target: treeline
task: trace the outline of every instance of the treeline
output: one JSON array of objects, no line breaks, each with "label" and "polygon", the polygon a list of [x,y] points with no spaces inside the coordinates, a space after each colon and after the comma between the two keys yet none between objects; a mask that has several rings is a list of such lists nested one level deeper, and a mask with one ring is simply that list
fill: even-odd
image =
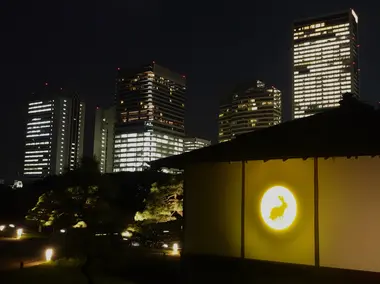
[{"label": "treeline", "polygon": [[[173,179],[172,175],[149,170],[142,172],[125,172],[100,175],[97,162],[91,158],[84,158],[81,165],[76,171],[68,172],[60,176],[50,176],[25,186],[24,188],[15,190],[11,188],[7,187],[0,189],[0,221],[7,222],[23,222],[26,216],[33,218],[33,209],[37,207],[41,198],[53,198],[56,204],[50,208],[52,211],[63,210],[72,210],[71,206],[78,207],[80,203],[74,204],[73,200],[80,198],[80,202],[90,202],[85,195],[89,192],[89,188],[97,188],[95,199],[101,200],[103,204],[107,203],[108,208],[112,209],[113,213],[122,218],[121,222],[124,224],[133,222],[136,212],[144,210],[145,206],[144,201],[148,196],[151,190],[152,184],[168,184]],[[73,194],[83,194],[82,198],[79,196],[74,197]],[[75,208],[77,213],[82,214],[78,208]],[[48,216],[39,216],[46,219]],[[58,214],[67,214],[63,212]]]}]

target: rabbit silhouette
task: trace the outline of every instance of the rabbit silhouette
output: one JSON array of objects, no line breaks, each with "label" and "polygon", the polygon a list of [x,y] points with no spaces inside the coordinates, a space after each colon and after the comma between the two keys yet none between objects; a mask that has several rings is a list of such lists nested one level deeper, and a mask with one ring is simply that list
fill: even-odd
[{"label": "rabbit silhouette", "polygon": [[288,206],[288,205],[285,201],[283,196],[278,196],[278,198],[281,202],[281,205],[279,206],[277,206],[271,209],[270,215],[270,219],[274,221],[275,220],[279,218],[283,218],[284,213]]}]

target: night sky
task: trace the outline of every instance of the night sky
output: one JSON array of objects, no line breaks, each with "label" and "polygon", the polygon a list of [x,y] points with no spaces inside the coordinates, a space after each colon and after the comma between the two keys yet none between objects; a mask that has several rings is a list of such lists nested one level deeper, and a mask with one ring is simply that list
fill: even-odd
[{"label": "night sky", "polygon": [[354,7],[359,17],[360,64],[361,72],[361,95],[363,100],[370,101],[380,100],[377,88],[380,62],[380,20],[378,16],[380,5],[374,1],[321,0],[317,1],[294,1],[267,0],[263,1],[169,0],[117,0],[89,1],[85,0],[47,1],[20,1],[2,0],[0,6],[1,47],[0,76],[2,99],[0,106],[0,178],[9,178],[22,169],[26,103],[31,92],[40,90],[46,81],[52,87],[77,90],[87,103],[86,153],[91,154],[94,109],[96,105],[109,105],[113,102],[116,67],[135,67],[153,61],[187,76],[188,88],[186,110],[186,130],[188,134],[215,140],[217,136],[217,116],[219,99],[241,82],[259,79],[280,89],[283,93],[285,118],[290,118],[291,80],[291,53],[292,23],[295,19],[311,17]]}]

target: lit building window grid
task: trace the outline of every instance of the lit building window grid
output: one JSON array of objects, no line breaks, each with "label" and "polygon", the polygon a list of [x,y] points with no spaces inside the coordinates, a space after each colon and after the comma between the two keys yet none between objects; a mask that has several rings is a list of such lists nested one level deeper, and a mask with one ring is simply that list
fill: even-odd
[{"label": "lit building window grid", "polygon": [[[331,19],[323,21],[316,19],[314,24],[306,24],[294,27],[294,114],[295,118],[300,118],[304,113],[305,117],[310,112],[319,111],[324,108],[335,107],[341,98],[341,94],[345,92],[353,92],[358,94],[358,80],[357,75],[353,70],[353,65],[357,64],[357,55],[356,32],[357,28],[352,18],[355,12],[351,11],[344,15],[332,16]],[[331,83],[327,83],[328,79],[336,78]],[[302,71],[307,69],[309,73]]]},{"label": "lit building window grid", "polygon": [[264,83],[258,80],[255,85],[241,92],[239,92],[231,96],[231,101],[227,104],[221,105],[219,116],[219,142],[224,142],[232,139],[238,135],[266,127],[272,126],[281,122],[281,92],[275,88],[266,88]]},{"label": "lit building window grid", "polygon": [[[69,133],[65,135],[67,123],[65,124],[66,117],[69,116],[67,105],[67,99],[62,99],[59,94],[52,100],[42,100],[28,103],[28,120],[26,124],[25,159],[24,160],[24,176],[34,178],[41,178],[52,173],[57,174],[61,174],[63,169],[63,159],[65,148],[64,149],[65,140],[70,137]],[[72,103],[72,99],[68,100]]]},{"label": "lit building window grid", "polygon": [[[183,141],[174,141],[170,139],[159,138],[151,143],[146,145],[147,141],[142,144],[137,141],[133,142],[128,139],[126,141],[122,135],[136,134],[141,133],[144,138],[146,134],[157,135],[165,135],[168,137],[184,137],[185,94],[186,90],[185,81],[183,77],[165,68],[153,63],[153,64],[140,69],[140,72],[131,73],[129,72],[119,72],[117,80],[117,121],[115,130],[114,157],[113,172],[142,170],[146,167],[143,163],[159,158],[183,153]],[[126,163],[125,157],[120,158],[120,155],[127,154],[131,154],[135,153],[136,158],[146,154],[147,159],[137,160],[129,160]],[[132,159],[131,155],[128,159]]]}]

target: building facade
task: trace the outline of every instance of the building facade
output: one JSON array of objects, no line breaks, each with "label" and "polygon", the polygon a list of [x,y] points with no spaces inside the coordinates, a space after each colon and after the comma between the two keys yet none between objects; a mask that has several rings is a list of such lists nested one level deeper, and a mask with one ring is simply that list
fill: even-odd
[{"label": "building facade", "polygon": [[80,101],[79,96],[60,92],[59,94],[47,95],[44,96],[34,95],[28,104],[28,108],[25,145],[24,166],[23,173],[26,178],[42,178],[49,175],[57,175],[61,174],[66,170],[72,170],[78,165],[83,154],[83,150],[85,107],[84,103]]},{"label": "building facade", "polygon": [[358,53],[358,17],[353,9],[343,12],[321,17],[298,21],[294,24],[293,33],[293,118],[299,118],[309,116],[327,109],[339,106],[339,102],[342,98],[342,94],[347,93],[352,93],[359,97],[359,80]]},{"label": "building facade", "polygon": [[95,119],[94,139],[93,154],[99,162],[99,166],[101,173],[108,173],[112,172],[113,160],[114,133],[115,124],[116,120],[116,111],[115,107],[104,109],[98,107],[96,110]]},{"label": "building facade", "polygon": [[135,70],[118,70],[117,83],[116,108],[116,117],[113,172],[128,171],[141,171],[145,169],[150,161],[182,153],[183,152],[185,100],[186,84],[186,78],[154,63]]},{"label": "building facade", "polygon": [[225,102],[221,103],[219,112],[218,125],[219,129],[218,136],[219,143],[225,142],[231,140],[232,134],[231,124],[232,110],[232,105],[230,97],[229,100]]},{"label": "building facade", "polygon": [[255,83],[240,87],[230,96],[228,100],[221,105],[218,124],[219,124],[219,142],[225,142],[230,140],[241,134],[268,127],[281,123],[282,110],[281,103],[281,92],[273,86],[267,87],[264,82],[257,80]]},{"label": "building facade", "polygon": [[202,148],[211,145],[211,141],[195,137],[186,137],[184,140],[184,152],[188,152]]}]

